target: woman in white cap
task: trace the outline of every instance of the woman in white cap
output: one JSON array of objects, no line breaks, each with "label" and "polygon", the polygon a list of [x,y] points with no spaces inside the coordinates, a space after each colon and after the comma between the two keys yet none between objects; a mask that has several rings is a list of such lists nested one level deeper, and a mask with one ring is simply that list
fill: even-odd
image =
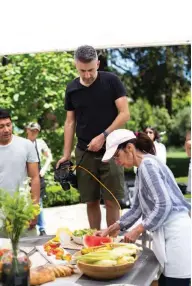
[{"label": "woman in white cap", "polygon": [[178,186],[170,169],[155,156],[155,148],[151,139],[144,133],[138,133],[137,137],[132,131],[121,129],[113,131],[107,138],[106,143],[106,151],[102,160],[103,161],[114,159],[118,165],[124,166],[128,168],[135,166],[138,168],[136,176],[136,187],[134,200],[132,208],[126,213],[115,223],[105,230],[101,231],[98,235],[106,236],[109,235],[114,236],[121,230],[129,229],[140,217],[142,222],[124,235],[125,242],[135,242],[144,231],[148,230],[153,232],[153,250],[162,268],[162,273],[159,280],[159,286],[190,286],[191,262],[191,223],[189,214],[190,206],[185,200]]}]

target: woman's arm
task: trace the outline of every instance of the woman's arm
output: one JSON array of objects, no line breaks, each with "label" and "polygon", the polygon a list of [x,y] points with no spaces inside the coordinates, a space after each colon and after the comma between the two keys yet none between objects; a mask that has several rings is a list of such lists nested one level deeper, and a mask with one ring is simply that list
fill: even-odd
[{"label": "woman's arm", "polygon": [[140,217],[142,213],[139,202],[138,195],[138,191],[137,189],[135,195],[133,205],[130,210],[129,210],[121,217],[119,221],[120,227],[121,230],[126,229],[132,226]]}]

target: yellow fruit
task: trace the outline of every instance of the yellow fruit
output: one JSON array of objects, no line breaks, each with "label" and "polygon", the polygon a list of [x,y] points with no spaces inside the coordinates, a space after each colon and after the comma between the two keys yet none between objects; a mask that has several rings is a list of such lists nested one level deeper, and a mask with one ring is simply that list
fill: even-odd
[{"label": "yellow fruit", "polygon": [[57,242],[59,242],[60,241],[59,236],[58,238],[57,236],[53,238],[52,241]]},{"label": "yellow fruit", "polygon": [[63,228],[58,228],[57,230],[56,237],[59,238],[60,237],[60,233],[63,232],[67,233],[68,235],[72,236],[72,232],[68,229],[70,228],[65,227]]}]

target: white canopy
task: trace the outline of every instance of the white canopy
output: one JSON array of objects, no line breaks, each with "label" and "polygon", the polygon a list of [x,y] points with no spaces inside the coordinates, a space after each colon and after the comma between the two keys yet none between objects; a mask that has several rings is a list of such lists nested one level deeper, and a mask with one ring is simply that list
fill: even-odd
[{"label": "white canopy", "polygon": [[158,45],[166,45],[190,43],[192,36],[191,13],[192,9],[191,4],[192,0],[173,1],[163,0],[158,1],[139,0],[68,0],[1,0],[0,5],[1,14],[0,17],[0,55],[43,52],[54,51],[64,51],[73,50],[83,44],[87,44],[92,45],[96,48],[149,46]]}]

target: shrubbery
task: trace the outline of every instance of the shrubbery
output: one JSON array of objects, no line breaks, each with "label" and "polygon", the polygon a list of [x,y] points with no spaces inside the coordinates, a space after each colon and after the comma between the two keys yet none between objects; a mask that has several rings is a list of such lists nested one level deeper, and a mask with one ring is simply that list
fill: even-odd
[{"label": "shrubbery", "polygon": [[79,203],[80,199],[80,197],[79,192],[75,189],[71,187],[72,188],[68,191],[64,191],[59,185],[53,185],[55,186],[50,186],[46,188],[46,195],[43,199],[43,203],[44,207],[61,206],[65,205],[69,205],[77,203]]},{"label": "shrubbery", "polygon": [[148,126],[152,126],[157,128],[158,132],[166,131],[170,129],[171,127],[171,119],[169,114],[168,113],[167,109],[158,107],[159,106],[153,107],[152,107],[146,99],[139,98],[136,102],[130,104],[130,112],[131,116],[130,120],[126,123],[126,128],[135,131],[143,131],[144,128]]},{"label": "shrubbery", "polygon": [[173,143],[174,141],[174,146],[183,146],[185,141],[186,132],[191,129],[191,110],[190,106],[188,107],[186,107],[178,111],[176,115],[172,119],[172,123],[170,132],[169,137],[169,144]]},{"label": "shrubbery", "polygon": [[157,128],[158,132],[166,131],[166,136],[163,138],[166,145],[173,146],[183,146],[185,139],[186,131],[191,129],[191,120],[190,113],[191,115],[191,110],[190,106],[186,106],[180,110],[174,115],[171,118],[166,108],[161,108],[157,106],[152,107],[146,99],[139,98],[139,99],[130,105],[130,112],[131,116],[130,120],[126,123],[126,128],[135,131],[141,131],[147,126],[152,126]]}]

